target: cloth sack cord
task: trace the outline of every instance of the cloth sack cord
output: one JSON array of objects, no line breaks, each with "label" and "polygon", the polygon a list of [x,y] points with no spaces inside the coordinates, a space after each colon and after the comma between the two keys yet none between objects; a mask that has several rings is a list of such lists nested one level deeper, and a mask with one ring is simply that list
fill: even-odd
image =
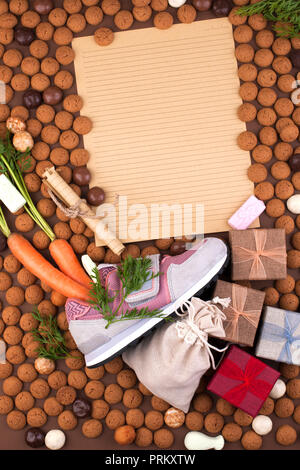
[{"label": "cloth sack cord", "polygon": [[[229,346],[228,344],[225,348],[220,349],[210,344],[207,339],[209,335],[204,331],[199,328],[199,322],[195,308],[190,300],[182,304],[175,312],[179,317],[183,317],[186,323],[192,332],[197,336],[199,341],[203,346],[206,350],[209,356],[212,367],[215,370],[219,364]],[[228,307],[230,303],[231,299],[229,298],[220,299],[219,297],[215,297],[212,301],[205,302],[201,300],[202,304],[201,313],[203,313],[203,309],[206,309],[208,314],[214,315],[219,323],[226,319],[226,315],[218,308],[216,304],[220,304],[224,307]],[[215,361],[211,349],[223,354],[220,360],[216,366]],[[187,309],[187,313],[182,311],[183,307]],[[179,328],[177,328],[178,335],[180,335]],[[181,313],[179,312],[181,309]]]}]

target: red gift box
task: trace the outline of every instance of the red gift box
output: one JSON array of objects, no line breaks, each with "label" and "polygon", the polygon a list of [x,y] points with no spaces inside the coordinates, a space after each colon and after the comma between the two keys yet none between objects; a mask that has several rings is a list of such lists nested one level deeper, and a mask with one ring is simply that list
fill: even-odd
[{"label": "red gift box", "polygon": [[254,417],[258,414],[262,406],[280,375],[281,374],[261,361],[235,346],[231,347],[208,385],[207,389],[222,397],[233,405]]}]

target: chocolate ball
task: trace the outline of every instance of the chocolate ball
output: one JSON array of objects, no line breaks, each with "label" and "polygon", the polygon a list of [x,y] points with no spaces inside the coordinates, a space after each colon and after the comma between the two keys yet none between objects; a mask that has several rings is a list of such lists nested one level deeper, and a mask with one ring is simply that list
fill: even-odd
[{"label": "chocolate ball", "polygon": [[102,188],[98,187],[93,187],[88,191],[87,198],[87,202],[92,206],[98,206],[104,202],[105,198],[105,194]]},{"label": "chocolate ball", "polygon": [[23,100],[24,106],[28,109],[32,109],[36,108],[40,106],[42,102],[42,98],[40,92],[39,92],[36,90],[30,89],[23,94]]},{"label": "chocolate ball", "polygon": [[7,242],[6,237],[2,234],[4,233],[0,232],[0,252],[5,251],[7,246]]},{"label": "chocolate ball", "polygon": [[220,17],[228,16],[229,12],[230,12],[231,8],[229,1],[225,0],[215,0],[213,5],[212,9],[215,15],[215,16]]},{"label": "chocolate ball", "polygon": [[91,415],[91,406],[90,402],[84,399],[76,399],[73,403],[73,413],[79,418],[84,418]]},{"label": "chocolate ball", "polygon": [[33,8],[38,14],[42,15],[46,15],[52,10],[54,5],[52,0],[34,0],[32,3]]},{"label": "chocolate ball", "polygon": [[171,246],[170,249],[171,256],[172,255],[178,255],[182,253],[186,250],[186,243],[182,241],[178,240],[180,241],[174,241]]},{"label": "chocolate ball", "polygon": [[202,12],[210,10],[212,6],[212,0],[193,0],[193,5],[197,10]]},{"label": "chocolate ball", "polygon": [[295,68],[300,68],[300,50],[292,50],[290,54],[290,58]]},{"label": "chocolate ball", "polygon": [[25,441],[30,447],[34,448],[38,448],[43,446],[45,442],[45,435],[43,431],[41,429],[37,428],[31,428],[26,431],[25,436]]},{"label": "chocolate ball", "polygon": [[17,43],[22,46],[29,46],[35,38],[35,35],[34,30],[28,28],[22,27],[18,27],[15,31],[15,32],[14,36]]},{"label": "chocolate ball", "polygon": [[289,164],[292,170],[295,171],[300,171],[300,154],[294,154],[289,160]]},{"label": "chocolate ball", "polygon": [[75,167],[73,171],[73,182],[79,186],[83,186],[88,185],[91,179],[91,176],[89,170],[85,167]]},{"label": "chocolate ball", "polygon": [[55,105],[61,102],[63,98],[63,93],[61,89],[55,86],[49,86],[43,93],[43,100],[45,104],[51,105]]}]

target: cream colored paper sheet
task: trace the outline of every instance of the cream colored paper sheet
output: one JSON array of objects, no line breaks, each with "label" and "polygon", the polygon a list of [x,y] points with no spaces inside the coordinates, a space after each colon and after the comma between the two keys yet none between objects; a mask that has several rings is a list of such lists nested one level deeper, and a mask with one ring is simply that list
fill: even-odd
[{"label": "cream colored paper sheet", "polygon": [[[91,156],[89,165],[92,175],[91,185],[101,186],[106,191],[106,202],[115,202],[116,195],[127,198],[128,209],[133,203],[145,204],[149,210],[147,216],[143,211],[138,214],[140,224],[149,224],[147,234],[139,238],[148,239],[164,236],[160,229],[161,220],[150,218],[151,204],[193,204],[189,217],[195,229],[196,205],[204,204],[204,233],[210,233],[230,230],[227,220],[253,192],[253,186],[246,174],[250,161],[250,154],[239,149],[236,142],[238,134],[247,128],[237,117],[237,108],[242,102],[238,94],[239,84],[231,25],[226,18],[191,23],[178,24],[165,31],[151,28],[116,33],[114,42],[109,47],[99,47],[92,37],[76,38],[73,42],[78,93],[84,98],[84,106],[80,114],[92,117],[93,131],[84,137],[84,144]],[[124,242],[135,241],[124,229],[138,216],[123,212],[121,223],[117,225],[117,233]],[[182,228],[171,218],[171,235],[181,236]]]}]

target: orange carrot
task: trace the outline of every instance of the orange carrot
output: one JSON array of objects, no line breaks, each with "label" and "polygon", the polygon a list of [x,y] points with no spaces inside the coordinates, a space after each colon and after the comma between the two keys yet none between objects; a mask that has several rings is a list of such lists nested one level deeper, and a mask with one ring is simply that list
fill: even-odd
[{"label": "orange carrot", "polygon": [[12,253],[20,262],[28,270],[42,281],[43,281],[50,287],[66,297],[74,297],[86,301],[89,299],[89,293],[88,289],[71,279],[53,266],[32,246],[30,242],[21,235],[13,232],[8,238],[8,245]]},{"label": "orange carrot", "polygon": [[50,243],[49,250],[51,255],[61,271],[75,281],[79,283],[89,289],[91,284],[91,280],[82,267],[78,260],[72,247],[66,240],[61,239],[57,239]]}]

